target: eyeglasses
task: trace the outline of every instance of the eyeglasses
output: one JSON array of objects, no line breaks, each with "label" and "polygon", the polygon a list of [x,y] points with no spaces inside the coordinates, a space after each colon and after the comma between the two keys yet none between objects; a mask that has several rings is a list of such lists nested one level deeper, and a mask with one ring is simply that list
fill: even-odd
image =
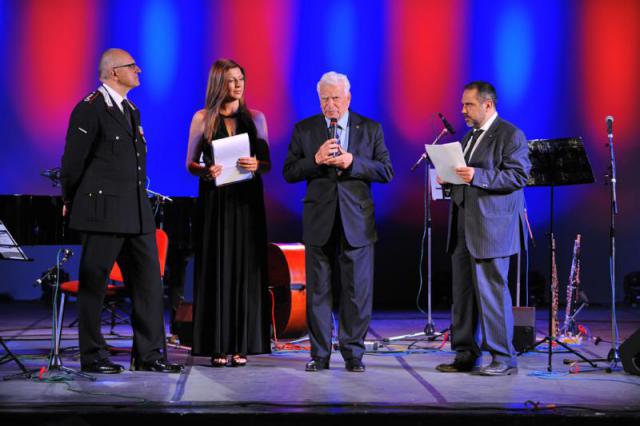
[{"label": "eyeglasses", "polygon": [[137,64],[134,62],[131,63],[112,67],[113,70],[120,68],[127,68],[132,69],[132,70],[137,68]]}]

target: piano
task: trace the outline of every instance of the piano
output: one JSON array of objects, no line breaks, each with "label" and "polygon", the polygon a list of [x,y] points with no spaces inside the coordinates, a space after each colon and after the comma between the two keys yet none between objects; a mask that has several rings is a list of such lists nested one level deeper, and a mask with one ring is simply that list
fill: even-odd
[{"label": "piano", "polygon": [[[61,215],[63,205],[61,196],[31,195],[0,195],[0,218],[20,245],[80,245],[80,237],[79,233],[68,228],[66,221]],[[165,230],[169,236],[170,246],[184,250],[192,249],[192,231],[196,197],[172,197],[173,202],[162,202],[157,197],[149,198],[156,217],[157,226]]]}]

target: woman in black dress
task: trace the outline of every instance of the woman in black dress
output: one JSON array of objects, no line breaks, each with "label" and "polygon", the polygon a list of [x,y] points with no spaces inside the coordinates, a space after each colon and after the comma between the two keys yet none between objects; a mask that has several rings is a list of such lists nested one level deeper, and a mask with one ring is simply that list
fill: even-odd
[{"label": "woman in black dress", "polygon": [[[243,68],[233,61],[221,58],[212,65],[209,75],[205,108],[195,113],[190,128],[187,158],[187,167],[190,173],[200,178],[198,203],[195,227],[194,332],[192,355],[211,357],[211,364],[216,367],[246,365],[248,354],[270,353],[269,320],[269,303],[266,279],[266,223],[261,174],[271,170],[265,115],[260,112],[248,109],[244,101],[245,75]],[[210,141],[247,132],[250,140],[251,157],[239,158],[238,166],[254,174],[252,179],[219,187],[214,184],[223,167],[215,164]]]}]

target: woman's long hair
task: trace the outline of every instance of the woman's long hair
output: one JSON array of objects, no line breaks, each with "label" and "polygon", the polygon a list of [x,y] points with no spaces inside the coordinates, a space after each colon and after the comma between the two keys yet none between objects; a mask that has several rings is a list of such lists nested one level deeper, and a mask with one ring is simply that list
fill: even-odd
[{"label": "woman's long hair", "polygon": [[[225,74],[229,69],[238,68],[241,70],[243,77],[245,77],[245,71],[239,64],[234,61],[229,59],[221,58],[214,63],[210,69],[205,100],[206,117],[204,134],[206,142],[209,143],[221,122],[219,115],[220,109],[228,98],[228,86],[225,78]],[[239,100],[240,105],[238,111],[242,118],[251,117],[250,113],[246,105],[243,92],[243,97]]]}]

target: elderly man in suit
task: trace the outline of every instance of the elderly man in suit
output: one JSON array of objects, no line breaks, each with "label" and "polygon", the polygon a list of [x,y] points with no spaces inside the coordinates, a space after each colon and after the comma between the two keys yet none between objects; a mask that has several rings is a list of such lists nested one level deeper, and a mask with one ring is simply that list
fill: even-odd
[{"label": "elderly man in suit", "polygon": [[[497,96],[494,86],[485,82],[473,82],[465,85],[462,100],[462,113],[467,124],[472,130],[463,137],[462,143],[467,166],[455,169],[465,184],[452,185],[447,250],[452,256],[453,299],[452,346],[457,355],[452,363],[438,365],[437,370],[444,372],[465,372],[474,370],[476,374],[491,376],[503,376],[517,373],[517,364],[512,343],[513,332],[512,304],[508,286],[509,257],[518,252],[526,241],[524,230],[524,199],[523,188],[526,184],[530,167],[527,141],[522,131],[498,116],[496,108]],[[493,360],[483,368],[479,368],[482,349],[490,352]]]},{"label": "elderly man in suit", "polygon": [[[340,321],[338,336],[340,350],[347,370],[353,372],[363,372],[364,339],[371,319],[373,282],[374,244],[377,238],[374,220],[374,210],[371,188],[371,182],[387,183],[393,178],[393,172],[381,125],[349,110],[351,97],[349,80],[346,75],[330,72],[323,75],[317,86],[322,113],[308,118],[296,124],[285,161],[283,173],[286,180],[291,183],[305,180],[307,184],[303,215],[303,240],[305,244],[307,288],[307,318],[311,343],[311,358],[305,369],[312,372],[329,368],[331,350],[332,280],[340,289],[339,309]],[[336,136],[330,136],[329,130],[333,119]]]},{"label": "elderly man in suit", "polygon": [[100,318],[109,274],[116,259],[131,290],[133,304],[132,323],[134,331],[134,348],[133,369],[174,373],[180,372],[182,367],[168,362],[162,355],[164,333],[162,289],[155,237],[155,222],[146,193],[146,146],[138,109],[127,99],[127,93],[140,84],[138,75],[141,71],[129,53],[120,49],[109,49],[102,55],[99,66],[101,86],[77,105],[71,114],[62,161],[61,176],[65,215],[70,214],[70,227],[82,233],[82,255],[80,263],[78,303],[79,319],[79,338],[82,370],[86,372],[112,374],[123,372],[123,367],[110,361],[106,343],[100,329]]}]

